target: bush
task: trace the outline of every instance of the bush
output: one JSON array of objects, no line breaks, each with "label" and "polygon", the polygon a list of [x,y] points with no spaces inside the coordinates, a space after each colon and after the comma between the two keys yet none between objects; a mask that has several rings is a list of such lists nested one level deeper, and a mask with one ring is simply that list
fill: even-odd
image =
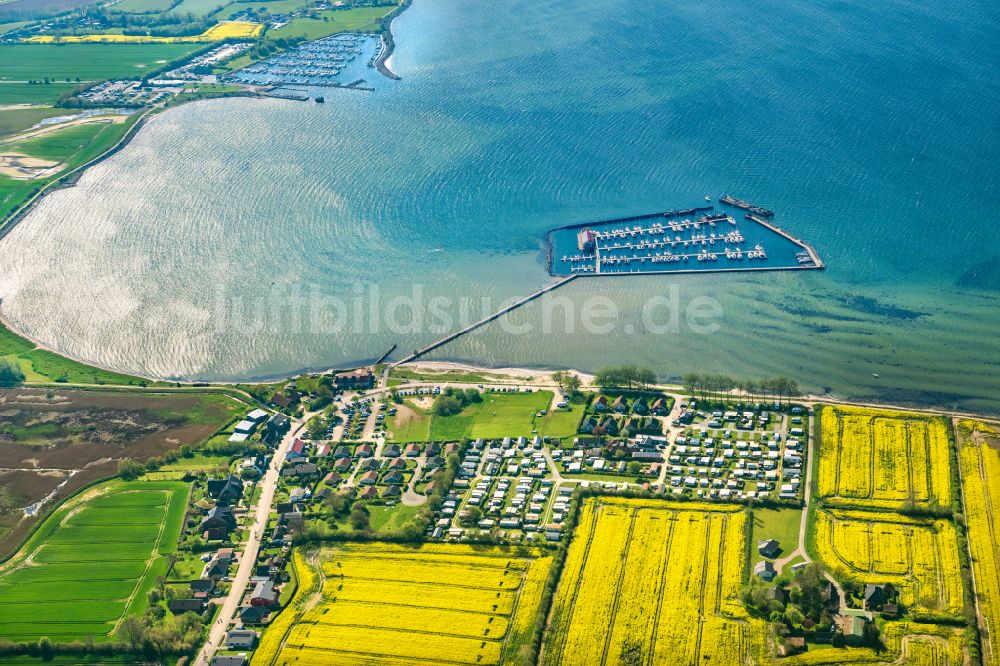
[{"label": "bush", "polygon": [[23,383],[25,379],[25,375],[18,362],[4,359],[0,361],[0,387],[11,387]]}]

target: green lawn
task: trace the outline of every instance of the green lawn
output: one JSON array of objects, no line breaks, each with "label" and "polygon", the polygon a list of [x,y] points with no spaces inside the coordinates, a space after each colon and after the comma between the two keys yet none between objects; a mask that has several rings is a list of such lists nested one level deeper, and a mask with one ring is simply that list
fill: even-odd
[{"label": "green lawn", "polygon": [[168,555],[175,552],[186,507],[189,484],[173,482],[123,482],[115,479],[71,500],[52,513],[0,574],[0,621],[6,638],[13,640],[35,640],[44,635],[56,642],[81,640],[89,636],[98,641],[107,639],[116,622],[126,614],[141,613],[148,604],[146,593],[166,571]]},{"label": "green lawn", "polygon": [[796,509],[779,509],[753,508],[753,532],[752,536],[753,552],[753,558],[760,558],[755,546],[759,541],[770,539],[776,539],[783,550],[778,557],[784,557],[795,550],[798,545],[798,536],[801,511]]},{"label": "green lawn", "polygon": [[[471,404],[460,413],[452,416],[433,416],[430,425],[430,440],[451,440],[465,437],[491,439],[506,437],[531,436],[536,427],[540,429],[548,417],[536,418],[538,412],[549,407],[553,394],[547,390],[529,393],[483,393],[483,402]],[[559,417],[554,417],[552,428],[553,432],[565,428],[565,423]]]},{"label": "green lawn", "polygon": [[396,385],[410,381],[443,382],[482,384],[489,383],[506,382],[524,381],[525,379],[487,373],[482,373],[459,370],[448,370],[439,372],[421,371],[397,367],[390,370],[390,380],[398,380]]},{"label": "green lawn", "polygon": [[408,506],[398,503],[393,507],[381,506],[369,506],[370,514],[370,527],[377,532],[394,532],[400,529],[414,517],[420,509],[420,506]]},{"label": "green lawn", "polygon": [[568,409],[559,409],[551,410],[544,418],[538,430],[539,435],[552,437],[571,437],[576,435],[578,427],[585,410],[583,405],[574,404]]},{"label": "green lawn", "polygon": [[384,7],[363,7],[344,10],[327,10],[318,13],[319,18],[315,19],[302,17],[296,18],[290,23],[276,30],[267,32],[271,38],[285,37],[304,37],[308,40],[312,40],[342,32],[367,32],[374,31],[377,27],[379,20],[394,8]]}]

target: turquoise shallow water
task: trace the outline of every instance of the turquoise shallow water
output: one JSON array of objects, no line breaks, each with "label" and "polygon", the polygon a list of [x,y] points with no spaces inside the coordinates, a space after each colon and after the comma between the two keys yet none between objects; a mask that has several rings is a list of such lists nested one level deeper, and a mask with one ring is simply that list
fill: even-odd
[{"label": "turquoise shallow water", "polygon": [[[850,398],[879,398],[1000,411],[1000,281],[994,199],[998,184],[1000,95],[1000,7],[984,0],[964,0],[944,6],[882,0],[866,3],[709,0],[464,3],[453,0],[417,0],[395,23],[397,81],[378,81],[378,92],[329,91],[326,105],[229,99],[185,106],[154,119],[126,149],[84,175],[77,187],[54,193],[0,244],[0,308],[19,328],[64,352],[126,370],[160,375],[222,379],[268,377],[308,367],[344,365],[378,356],[394,342],[409,351],[455,325],[430,316],[433,296],[447,296],[444,310],[459,320],[459,297],[469,297],[469,316],[547,283],[540,238],[552,226],[666,209],[706,194],[728,192],[777,210],[777,223],[815,246],[829,268],[820,273],[583,279],[555,292],[575,312],[607,297],[619,314],[609,333],[559,326],[541,336],[545,303],[533,303],[512,319],[533,326],[525,335],[500,322],[438,350],[434,358],[589,369],[626,360],[655,365],[666,377],[696,370],[751,376],[790,373],[806,387]],[[652,296],[675,297],[683,314],[692,304],[718,313],[712,333],[684,321],[673,331],[653,332],[641,314]],[[422,321],[409,322],[403,294],[422,298]]]}]

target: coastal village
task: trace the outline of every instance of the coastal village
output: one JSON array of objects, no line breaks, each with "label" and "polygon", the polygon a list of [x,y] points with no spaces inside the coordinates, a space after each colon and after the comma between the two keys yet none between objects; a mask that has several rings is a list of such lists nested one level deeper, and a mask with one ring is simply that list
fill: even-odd
[{"label": "coastal village", "polygon": [[[539,239],[551,283],[401,357],[389,353],[366,364],[255,382],[191,382],[136,376],[67,358],[0,323],[0,664],[161,664],[219,666],[352,663],[522,666],[677,664],[1000,666],[1000,420],[910,400],[890,405],[809,394],[788,377],[737,377],[598,363],[595,372],[479,367],[427,360],[429,353],[565,284],[593,276],[738,271],[812,271],[826,268],[814,247],[777,224],[772,209],[723,193],[682,208],[553,228]],[[391,22],[410,2],[337,0],[128,0],[92,3],[0,0],[0,240],[48,191],[74,183],[81,172],[124,146],[150,116],[187,102],[233,96],[302,102],[317,113],[336,95],[367,95],[393,84]],[[805,362],[790,353],[771,366],[798,373]]]},{"label": "coastal village", "polygon": [[[226,455],[191,452],[191,461],[147,466],[129,488],[181,482],[190,488],[169,569],[150,604],[174,618],[193,617],[205,632],[193,662],[227,665],[269,662],[285,652],[348,649],[336,640],[315,643],[296,628],[303,613],[299,598],[316,593],[302,553],[349,546],[355,538],[423,543],[435,553],[460,553],[471,544],[537,549],[534,558],[565,551],[571,559],[577,545],[602,534],[580,535],[581,521],[612,519],[617,501],[638,515],[659,508],[685,515],[749,520],[742,534],[749,547],[721,577],[736,575],[735,589],[752,629],[756,613],[806,617],[762,633],[779,663],[796,664],[822,646],[841,664],[879,644],[899,641],[910,617],[931,601],[915,596],[910,578],[876,563],[848,575],[828,548],[851,559],[848,532],[833,532],[831,544],[811,543],[810,531],[826,529],[824,520],[856,520],[850,500],[827,488],[827,461],[816,462],[820,416],[826,438],[830,419],[854,419],[854,410],[791,398],[795,388],[782,381],[761,384],[756,395],[707,392],[694,377],[685,388],[645,384],[617,385],[612,370],[596,378],[565,373],[525,375],[411,370],[392,365],[296,378],[258,391],[260,405],[238,412],[211,438]],[[944,419],[881,410],[878,417],[925,428],[944,428]],[[962,616],[960,598],[944,586],[931,607],[944,618]],[[926,625],[947,642],[965,640],[962,630],[946,625]],[[432,437],[459,424],[488,436]],[[546,641],[578,630],[552,620]],[[503,653],[513,638],[507,633],[486,643]],[[941,543],[936,567],[959,557]],[[808,607],[800,598],[806,586],[822,600]],[[0,568],[0,595],[8,578],[25,570]],[[896,520],[868,509],[864,521]],[[365,629],[353,629],[352,640],[363,640]],[[873,488],[875,502],[892,497]],[[934,565],[915,559],[912,571]],[[564,603],[560,582],[553,604]],[[917,530],[925,518],[914,517],[910,529]],[[611,502],[603,512],[590,514],[602,502]],[[831,497],[816,508],[817,494]],[[516,593],[532,600],[529,587]],[[412,586],[405,576],[395,586]],[[44,621],[31,630],[46,632]],[[947,536],[944,522],[935,532]]]}]

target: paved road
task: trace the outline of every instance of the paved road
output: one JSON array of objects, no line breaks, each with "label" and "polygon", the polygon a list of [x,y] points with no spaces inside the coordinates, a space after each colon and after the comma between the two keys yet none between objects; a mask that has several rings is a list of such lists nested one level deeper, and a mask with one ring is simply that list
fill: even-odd
[{"label": "paved road", "polygon": [[309,415],[303,419],[293,421],[292,427],[276,448],[268,470],[260,482],[261,494],[256,507],[249,538],[240,557],[237,572],[231,584],[230,592],[224,601],[210,632],[208,639],[200,650],[195,663],[199,666],[208,666],[213,656],[223,643],[229,626],[233,621],[254,569],[259,551],[262,537],[266,527],[281,469],[289,447],[308,419]]}]

